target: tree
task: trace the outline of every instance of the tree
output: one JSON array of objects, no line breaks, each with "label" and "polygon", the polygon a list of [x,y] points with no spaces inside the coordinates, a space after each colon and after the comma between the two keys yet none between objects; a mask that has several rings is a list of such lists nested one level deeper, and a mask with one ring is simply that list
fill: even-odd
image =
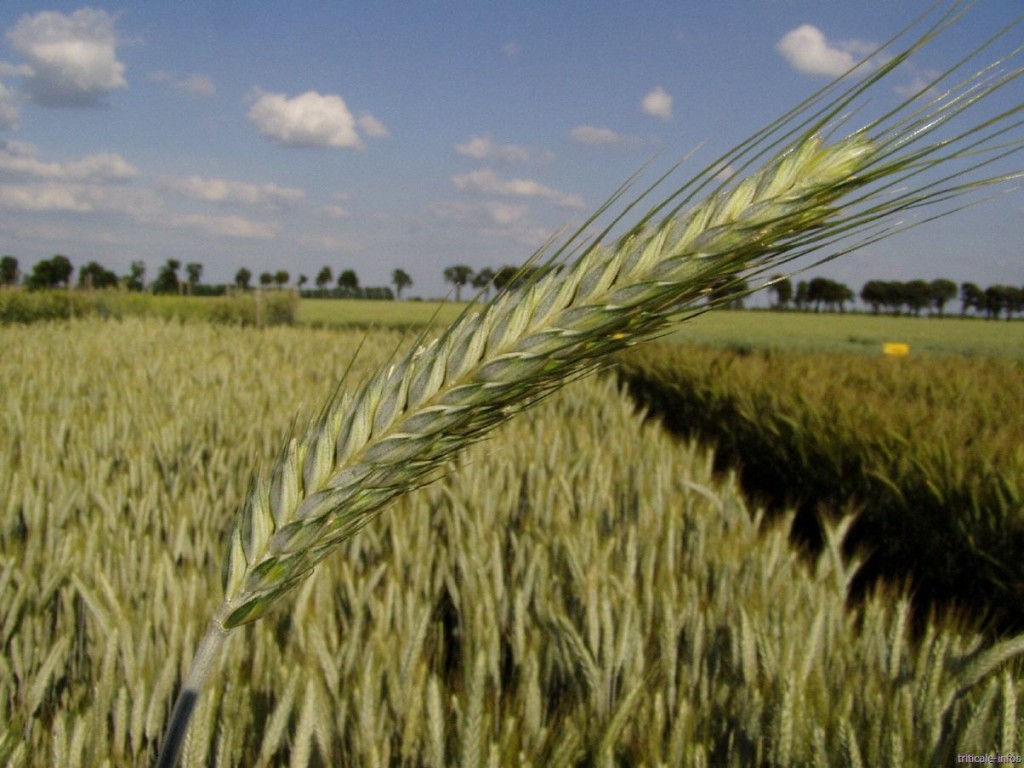
[{"label": "tree", "polygon": [[118,283],[117,275],[113,272],[105,268],[96,261],[91,261],[79,271],[79,279],[78,284],[79,288],[90,289],[102,289],[116,287]]},{"label": "tree", "polygon": [[996,284],[988,287],[984,290],[984,306],[987,318],[997,319],[1000,313],[1005,310],[1007,320],[1012,319],[1013,313],[1020,311],[1024,306],[1024,291],[1014,286]]},{"label": "tree", "polygon": [[261,287],[265,290],[273,283],[274,277],[272,273],[268,272],[261,272],[259,279]]},{"label": "tree", "polygon": [[167,294],[178,293],[180,290],[180,283],[177,272],[181,265],[179,260],[173,259],[168,259],[166,263],[161,269],[153,285],[154,292],[160,294]]},{"label": "tree", "polygon": [[337,284],[343,295],[347,297],[353,297],[358,294],[359,286],[358,276],[354,270],[349,269],[341,272],[338,278]]},{"label": "tree", "polygon": [[937,310],[940,317],[944,316],[944,305],[957,296],[958,289],[956,284],[951,280],[943,278],[939,278],[931,281],[929,284],[929,292],[931,304]]},{"label": "tree", "polygon": [[297,281],[297,286],[301,294],[302,287],[308,282],[308,277],[304,274],[300,274]]},{"label": "tree", "polygon": [[960,289],[961,311],[961,315],[965,315],[968,310],[982,311],[985,307],[985,299],[984,292],[975,283],[969,282],[961,283]]},{"label": "tree", "polygon": [[41,261],[36,263],[27,281],[28,287],[33,290],[40,289],[53,288],[61,285],[68,286],[70,282],[70,277],[73,271],[73,267],[67,257],[57,254],[50,259]]},{"label": "tree", "polygon": [[822,304],[829,311],[845,312],[845,303],[854,300],[855,296],[852,290],[843,283],[829,279],[819,277],[811,280],[807,287],[806,300],[814,304],[815,311],[820,311]]},{"label": "tree", "polygon": [[18,261],[13,255],[4,255],[0,260],[0,285],[7,286],[12,286],[16,284],[20,275]]},{"label": "tree", "polygon": [[708,306],[715,308],[723,308],[733,310],[744,309],[743,298],[750,293],[748,281],[742,277],[734,276],[724,276],[714,281],[712,289],[707,298]]},{"label": "tree", "polygon": [[1004,305],[1007,315],[1007,320],[1010,320],[1013,314],[1024,311],[1024,288],[1006,285],[1008,286],[1002,286],[1003,292]]},{"label": "tree", "polygon": [[203,269],[202,264],[193,262],[186,265],[188,292],[191,296],[199,283]]},{"label": "tree", "polygon": [[808,296],[809,290],[807,281],[799,281],[794,296],[794,302],[798,310],[806,311],[809,305],[809,300]]},{"label": "tree", "polygon": [[59,254],[56,254],[50,260],[51,268],[57,285],[63,285],[66,287],[70,286],[70,280],[73,270],[73,266],[67,257]]},{"label": "tree", "polygon": [[412,279],[403,269],[395,269],[392,274],[391,283],[395,286],[397,298],[401,299],[401,294],[403,289],[412,285],[413,283]]},{"label": "tree", "polygon": [[870,280],[863,285],[860,293],[860,297],[863,302],[871,307],[873,314],[877,315],[881,307],[888,305],[888,300],[889,290],[886,282],[878,280]]},{"label": "tree", "polygon": [[920,279],[916,279],[903,284],[904,298],[904,302],[908,307],[914,316],[919,316],[922,309],[928,306],[931,302],[931,292],[928,282]]},{"label": "tree", "polygon": [[145,263],[140,260],[136,260],[131,263],[129,275],[125,278],[125,286],[129,291],[140,292],[144,290],[145,286],[144,280],[145,274]]},{"label": "tree", "polygon": [[235,279],[235,284],[238,289],[244,292],[249,290],[252,277],[251,271],[243,267],[236,272]]},{"label": "tree", "polygon": [[489,298],[490,291],[495,277],[495,272],[489,268],[484,268],[475,274],[471,280],[473,287],[483,291],[485,299]]},{"label": "tree", "polygon": [[996,285],[992,285],[987,287],[984,291],[983,296],[983,305],[987,319],[997,319],[1004,306],[1004,297],[1000,286]]},{"label": "tree", "polygon": [[290,276],[288,272],[284,270],[278,270],[274,275],[274,281],[278,288],[281,289],[289,282]]},{"label": "tree", "polygon": [[455,288],[455,302],[461,301],[461,288],[471,280],[473,276],[473,271],[468,265],[456,265],[448,267],[443,271],[445,281],[453,284]]},{"label": "tree", "polygon": [[324,266],[319,272],[316,278],[315,283],[321,294],[321,296],[324,295],[326,288],[333,281],[333,276],[330,267]]},{"label": "tree", "polygon": [[810,280],[807,290],[807,301],[813,305],[814,312],[820,312],[822,304],[827,303],[829,298],[829,281],[824,278],[818,277]]},{"label": "tree", "polygon": [[849,287],[843,283],[833,281],[830,287],[830,299],[833,306],[837,305],[840,313],[845,312],[845,303],[855,299],[855,295]]},{"label": "tree", "polygon": [[26,286],[31,290],[40,290],[53,287],[55,285],[49,260],[45,259],[39,261],[33,266],[32,270],[26,279]]},{"label": "tree", "polygon": [[496,290],[501,291],[505,290],[516,278],[519,270],[516,266],[506,265],[497,270],[493,278],[492,282]]},{"label": "tree", "polygon": [[776,275],[771,278],[770,286],[770,290],[776,298],[775,309],[785,309],[793,296],[793,285],[789,278],[782,275]]},{"label": "tree", "polygon": [[1018,287],[1008,286],[1008,298],[1010,309],[1013,312],[1019,313],[1024,312],[1024,287]]}]

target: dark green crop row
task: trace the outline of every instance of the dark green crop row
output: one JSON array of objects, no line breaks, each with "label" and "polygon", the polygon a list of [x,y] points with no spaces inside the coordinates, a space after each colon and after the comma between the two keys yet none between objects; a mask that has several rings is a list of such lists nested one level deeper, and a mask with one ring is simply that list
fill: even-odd
[{"label": "dark green crop row", "polygon": [[34,292],[14,289],[0,290],[0,324],[26,323],[87,317],[114,318],[137,316],[184,320],[198,320],[218,323],[261,326],[291,324],[295,321],[299,300],[291,291],[256,293],[216,297],[166,296],[110,290],[91,291],[61,290]]},{"label": "dark green crop row", "polygon": [[776,352],[750,353],[661,344],[629,352],[621,360],[618,377],[638,403],[675,432],[704,440],[715,446],[719,468],[737,467],[746,490],[772,506],[798,508],[796,532],[813,543],[819,515],[857,509],[860,518],[851,541],[869,556],[862,573],[865,584],[877,576],[911,578],[918,596],[926,603],[950,601],[982,610],[1003,628],[1024,626],[1024,446],[1024,364],[1018,361],[967,359],[953,356],[911,359],[875,359],[837,354]]}]

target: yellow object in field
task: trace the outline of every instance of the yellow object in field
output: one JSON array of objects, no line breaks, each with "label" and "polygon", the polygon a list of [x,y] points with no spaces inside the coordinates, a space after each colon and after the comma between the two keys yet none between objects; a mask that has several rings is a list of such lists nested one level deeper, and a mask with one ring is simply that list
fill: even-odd
[{"label": "yellow object in field", "polygon": [[910,347],[908,343],[889,342],[883,343],[883,354],[887,356],[896,357],[904,357],[909,355],[910,351]]}]

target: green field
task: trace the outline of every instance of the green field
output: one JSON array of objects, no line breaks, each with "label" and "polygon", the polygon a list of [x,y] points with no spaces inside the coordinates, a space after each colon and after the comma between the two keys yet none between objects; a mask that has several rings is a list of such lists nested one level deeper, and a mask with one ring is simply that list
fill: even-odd
[{"label": "green field", "polygon": [[719,347],[771,348],[804,351],[823,351],[881,355],[884,342],[900,342],[909,344],[911,357],[918,354],[947,354],[1024,359],[1024,322],[989,321],[976,318],[947,317],[943,318],[801,312],[747,311],[714,311],[695,317],[669,336],[669,340]]},{"label": "green field", "polygon": [[[806,351],[826,351],[881,355],[883,342],[900,342],[910,344],[911,354],[947,354],[1024,359],[1024,322],[988,321],[976,318],[947,317],[943,318],[821,313],[716,310],[694,317],[667,338],[672,341],[718,347],[773,348]],[[382,327],[389,328],[424,327],[433,321],[440,325],[450,323],[465,307],[466,303],[408,302],[357,300],[303,299],[300,304],[297,319],[300,324],[346,327]]]},{"label": "green field", "polygon": [[300,324],[331,327],[384,328],[402,328],[415,327],[419,328],[435,325],[442,327],[452,323],[465,307],[467,303],[428,301],[348,300],[344,299],[304,299],[300,302],[297,319]]}]

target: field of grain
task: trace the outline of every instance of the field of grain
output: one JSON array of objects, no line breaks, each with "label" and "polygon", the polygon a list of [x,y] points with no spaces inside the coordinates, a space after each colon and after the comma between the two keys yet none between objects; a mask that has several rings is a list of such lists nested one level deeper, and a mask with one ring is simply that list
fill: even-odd
[{"label": "field of grain", "polygon": [[738,467],[746,492],[780,509],[799,508],[798,527],[803,539],[814,541],[818,515],[858,509],[858,522],[850,541],[871,553],[864,573],[900,580],[912,577],[919,603],[960,601],[1005,627],[1024,628],[1024,613],[1017,598],[1024,590],[1024,570],[1017,554],[1024,545],[1024,452],[1019,439],[1024,432],[1024,362],[990,357],[982,362],[954,355],[926,355],[895,359],[831,352],[717,349],[677,344],[649,344],[620,356],[617,373],[638,403],[676,433],[714,447],[720,468]]},{"label": "field of grain", "polygon": [[825,351],[880,356],[885,342],[909,343],[911,356],[953,354],[977,358],[999,358],[1024,359],[1024,321],[991,321],[978,318],[875,315],[859,313],[778,312],[765,310],[731,311],[717,310],[700,315],[681,325],[666,340],[712,347],[729,347],[741,349],[772,349],[803,352]]},{"label": "field of grain", "polygon": [[318,326],[360,328],[405,328],[446,327],[464,310],[466,303],[431,301],[394,301],[363,299],[326,299],[304,298],[300,304],[296,320],[299,324]]},{"label": "field of grain", "polygon": [[[734,481],[713,478],[710,454],[693,443],[677,443],[635,411],[607,377],[580,381],[463,455],[444,481],[406,496],[322,564],[313,578],[263,620],[236,632],[200,705],[184,754],[184,765],[612,766],[954,763],[957,752],[1019,750],[1024,736],[1024,669],[1014,660],[1024,639],[993,640],[953,618],[937,617],[914,635],[907,596],[888,588],[853,608],[845,600],[856,567],[839,555],[847,521],[829,529],[826,547],[812,568],[790,547],[787,516],[771,524],[742,498]],[[144,765],[153,761],[174,694],[221,590],[219,577],[225,544],[254,463],[271,461],[296,413],[306,420],[347,367],[362,334],[303,328],[250,329],[127,318],[0,328],[3,349],[0,490],[0,762],[10,765]],[[401,336],[382,330],[366,340],[354,370],[356,380],[391,353]]]},{"label": "field of grain", "polygon": [[293,323],[299,304],[298,296],[290,291],[264,291],[215,296],[166,295],[127,291],[119,289],[87,290],[56,289],[43,291],[16,289],[0,290],[0,324],[27,324],[37,322],[92,317],[107,318],[148,317],[178,320],[182,322],[197,321],[227,324],[265,326]]},{"label": "field of grain", "polygon": [[[955,354],[972,357],[989,357],[1024,359],[1024,322],[991,321],[953,316],[941,318],[839,313],[713,310],[692,318],[666,337],[668,341],[714,347],[846,352],[872,356],[882,354],[882,344],[889,342],[909,343],[911,355]],[[434,324],[444,328],[466,307],[465,303],[409,302],[333,299],[302,299],[296,319],[299,324],[332,327],[422,328]]]}]

